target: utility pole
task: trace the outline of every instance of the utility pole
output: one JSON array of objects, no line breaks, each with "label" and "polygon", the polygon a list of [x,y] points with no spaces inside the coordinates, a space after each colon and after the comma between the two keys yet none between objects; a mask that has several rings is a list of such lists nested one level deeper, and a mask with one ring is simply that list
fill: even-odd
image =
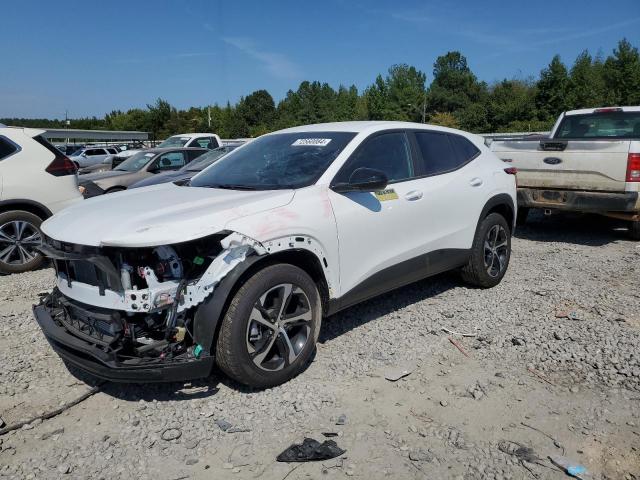
[{"label": "utility pole", "polygon": [[211,115],[210,104],[208,107],[208,123],[209,131],[211,128]]}]

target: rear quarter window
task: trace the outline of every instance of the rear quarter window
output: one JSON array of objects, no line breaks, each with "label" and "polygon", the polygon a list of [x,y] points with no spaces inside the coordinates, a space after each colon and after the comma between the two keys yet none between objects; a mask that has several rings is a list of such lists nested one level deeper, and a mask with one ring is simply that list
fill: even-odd
[{"label": "rear quarter window", "polygon": [[0,135],[0,161],[12,155],[20,150],[19,146],[7,138]]}]

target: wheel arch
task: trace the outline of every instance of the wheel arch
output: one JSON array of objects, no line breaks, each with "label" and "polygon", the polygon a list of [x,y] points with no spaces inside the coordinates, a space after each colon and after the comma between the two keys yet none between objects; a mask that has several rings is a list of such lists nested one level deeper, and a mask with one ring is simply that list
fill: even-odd
[{"label": "wheel arch", "polygon": [[26,199],[13,199],[11,200],[0,201],[0,213],[5,213],[11,211],[18,211],[16,210],[26,211],[39,217],[44,220],[52,216],[52,212],[45,206],[37,202]]},{"label": "wheel arch", "polygon": [[490,198],[485,204],[479,217],[476,232],[482,220],[492,213],[498,213],[503,216],[511,228],[512,233],[514,231],[516,218],[516,208],[512,198],[509,194],[503,193],[502,194],[498,194]]},{"label": "wheel arch", "polygon": [[329,304],[329,287],[320,258],[313,251],[303,248],[293,248],[262,255],[253,255],[248,257],[221,280],[212,293],[196,310],[194,318],[194,341],[200,345],[207,352],[213,349],[214,343],[220,329],[221,321],[225,314],[231,301],[239,289],[252,275],[269,266],[277,264],[288,264],[296,266],[306,272],[317,285],[321,298],[323,315],[327,312]]}]

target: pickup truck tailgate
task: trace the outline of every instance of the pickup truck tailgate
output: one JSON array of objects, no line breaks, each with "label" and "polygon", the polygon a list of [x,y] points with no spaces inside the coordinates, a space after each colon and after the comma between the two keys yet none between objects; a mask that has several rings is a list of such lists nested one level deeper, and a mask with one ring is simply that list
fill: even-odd
[{"label": "pickup truck tailgate", "polygon": [[[625,179],[630,141],[626,140],[613,141],[609,140],[571,140],[557,143],[552,140],[538,141],[506,140],[493,142],[491,148],[498,157],[510,163],[518,169],[518,185],[522,187],[545,188],[574,190],[615,191],[625,191]],[[546,147],[541,146],[546,142]]]}]

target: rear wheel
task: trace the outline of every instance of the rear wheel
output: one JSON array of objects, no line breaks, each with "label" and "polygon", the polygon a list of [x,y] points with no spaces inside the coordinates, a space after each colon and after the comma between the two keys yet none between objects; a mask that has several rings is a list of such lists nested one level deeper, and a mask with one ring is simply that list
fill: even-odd
[{"label": "rear wheel", "polygon": [[41,244],[42,236],[39,228],[42,222],[41,218],[29,212],[23,211],[13,211],[0,214],[0,273],[8,274],[25,272],[36,268],[41,265],[43,258],[41,254],[36,248]]},{"label": "rear wheel", "polygon": [[306,366],[314,351],[321,324],[321,301],[317,287],[312,279],[300,268],[287,264],[278,264],[260,270],[247,280],[233,297],[223,320],[216,344],[216,361],[221,370],[236,381],[253,387],[268,388],[285,382],[299,374]]},{"label": "rear wheel", "polygon": [[511,248],[511,234],[509,226],[504,217],[497,213],[491,213],[481,221],[473,241],[471,255],[467,265],[462,270],[463,279],[473,285],[484,288],[493,287],[501,281],[506,272],[510,258]]},{"label": "rear wheel", "polygon": [[629,234],[632,240],[640,240],[640,221],[633,221],[629,222]]}]

